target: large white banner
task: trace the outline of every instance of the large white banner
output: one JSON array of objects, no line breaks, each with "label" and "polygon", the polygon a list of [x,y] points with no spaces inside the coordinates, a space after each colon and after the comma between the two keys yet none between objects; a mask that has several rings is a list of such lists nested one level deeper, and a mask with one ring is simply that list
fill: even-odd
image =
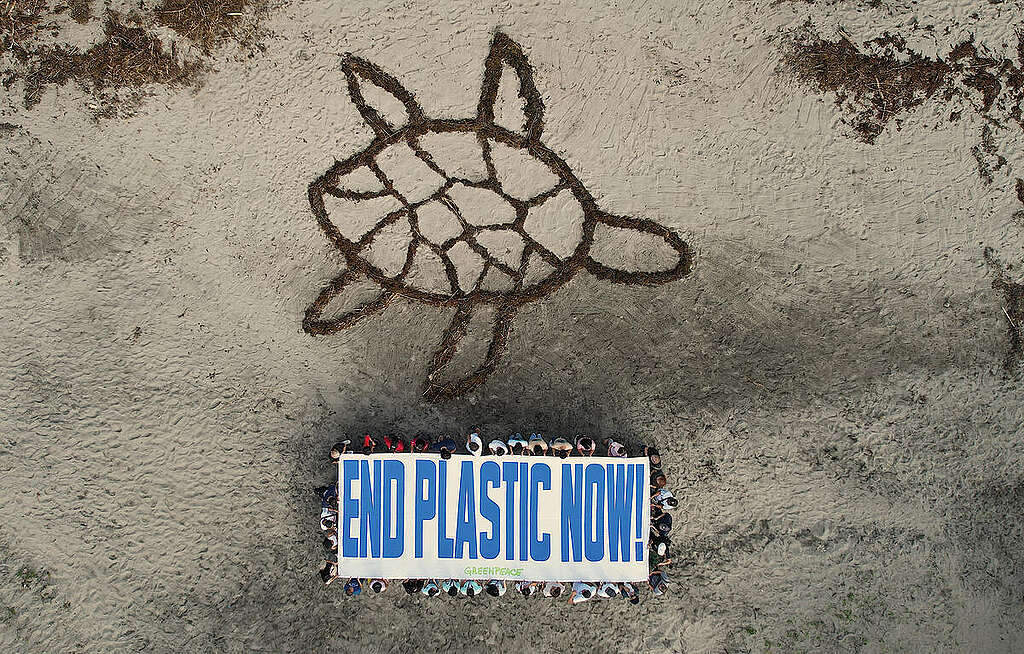
[{"label": "large white banner", "polygon": [[539,581],[640,581],[648,579],[649,489],[647,458],[481,456],[452,456],[448,461],[435,454],[348,454],[339,461],[338,573],[340,577],[495,579]]}]

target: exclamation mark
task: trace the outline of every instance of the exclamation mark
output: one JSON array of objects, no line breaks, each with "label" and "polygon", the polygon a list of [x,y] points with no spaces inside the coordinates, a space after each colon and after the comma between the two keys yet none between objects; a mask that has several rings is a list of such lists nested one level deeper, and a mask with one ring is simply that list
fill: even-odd
[{"label": "exclamation mark", "polygon": [[634,478],[634,489],[636,514],[635,519],[635,532],[637,540],[635,544],[635,561],[640,562],[645,561],[644,554],[644,537],[645,529],[649,529],[648,525],[644,524],[643,520],[644,514],[644,504],[646,500],[646,486],[645,482],[644,467],[642,464],[634,464],[636,471]]}]

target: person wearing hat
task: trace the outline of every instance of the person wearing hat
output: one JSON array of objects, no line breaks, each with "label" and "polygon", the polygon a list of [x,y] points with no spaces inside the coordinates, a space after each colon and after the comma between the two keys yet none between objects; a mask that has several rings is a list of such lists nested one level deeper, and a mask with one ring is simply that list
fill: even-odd
[{"label": "person wearing hat", "polygon": [[523,455],[526,451],[528,447],[528,443],[521,434],[517,433],[508,439],[508,445],[513,455]]},{"label": "person wearing hat", "polygon": [[593,439],[588,436],[581,435],[576,438],[576,448],[578,453],[582,456],[592,456],[596,450],[596,444]]},{"label": "person wearing hat", "polygon": [[385,591],[388,585],[387,580],[382,578],[376,578],[371,580],[370,579],[369,587],[376,595]]},{"label": "person wearing hat", "polygon": [[597,589],[593,584],[578,581],[572,583],[572,589],[570,597],[570,602],[573,604],[578,604],[591,599],[596,595]]},{"label": "person wearing hat", "polygon": [[466,444],[466,448],[472,456],[481,456],[483,453],[483,442],[477,430],[473,430],[467,437]]},{"label": "person wearing hat", "polygon": [[542,456],[547,454],[548,448],[548,443],[541,434],[537,433],[530,434],[529,443],[529,448],[533,456]]},{"label": "person wearing hat", "polygon": [[325,532],[336,529],[338,517],[337,512],[330,509],[322,509],[320,524],[321,530]]},{"label": "person wearing hat", "polygon": [[550,449],[560,458],[567,458],[571,453],[573,449],[572,444],[563,438],[559,437],[551,441]]},{"label": "person wearing hat", "polygon": [[651,536],[650,543],[650,549],[652,553],[655,553],[662,557],[667,557],[671,541],[668,537],[664,536],[659,533]]},{"label": "person wearing hat", "polygon": [[657,518],[652,520],[651,524],[653,533],[657,535],[665,536],[670,532],[672,525],[672,519],[671,514],[663,513]]},{"label": "person wearing hat", "polygon": [[509,454],[509,449],[506,443],[500,439],[494,439],[488,444],[488,448],[491,454],[495,456],[503,456]]}]

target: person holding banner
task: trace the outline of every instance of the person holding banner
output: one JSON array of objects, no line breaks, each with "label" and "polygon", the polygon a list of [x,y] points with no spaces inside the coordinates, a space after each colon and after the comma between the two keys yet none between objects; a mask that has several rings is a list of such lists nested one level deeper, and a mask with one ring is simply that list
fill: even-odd
[{"label": "person holding banner", "polygon": [[597,591],[596,587],[592,584],[585,582],[573,582],[572,587],[572,591],[570,597],[570,602],[573,604],[578,604],[591,599],[594,597]]},{"label": "person holding banner", "polygon": [[530,435],[529,442],[529,448],[533,456],[543,456],[547,454],[548,448],[548,443],[540,433],[534,433]]},{"label": "person holding banner", "polygon": [[573,449],[573,445],[563,438],[559,437],[551,441],[550,449],[560,458],[567,458],[571,453]]},{"label": "person holding banner", "polygon": [[441,590],[435,579],[429,579],[423,586],[421,592],[429,597],[434,597],[440,594]]},{"label": "person holding banner", "polygon": [[511,450],[512,454],[517,456],[526,454],[527,450],[528,444],[521,434],[517,433],[508,439],[508,445]]},{"label": "person holding banner", "polygon": [[552,598],[561,596],[563,591],[563,587],[561,583],[549,582],[543,586],[543,593],[545,597],[550,597]]},{"label": "person holding banner", "polygon": [[583,435],[585,436],[578,436],[576,442],[576,449],[581,456],[592,456],[596,450],[596,443],[590,437]]},{"label": "person holding banner", "polygon": [[481,456],[483,453],[483,442],[478,433],[474,429],[467,437],[466,447],[470,454],[476,456]]}]

